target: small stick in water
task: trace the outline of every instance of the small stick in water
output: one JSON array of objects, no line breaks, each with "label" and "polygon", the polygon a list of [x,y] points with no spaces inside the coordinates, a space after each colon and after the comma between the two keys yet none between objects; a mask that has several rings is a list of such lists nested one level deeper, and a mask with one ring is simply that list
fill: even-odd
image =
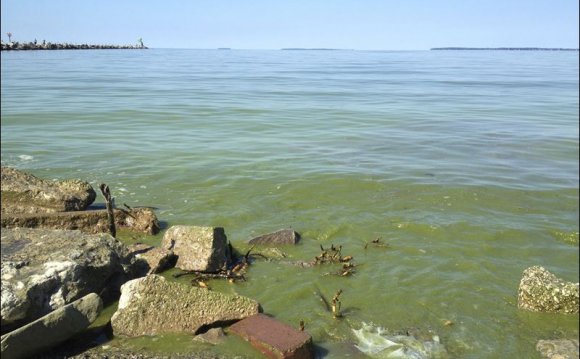
[{"label": "small stick in water", "polygon": [[108,229],[111,236],[115,238],[116,236],[116,231],[114,215],[113,209],[114,203],[113,205],[113,200],[110,193],[109,187],[105,184],[104,183],[100,185],[100,189],[106,201],[106,206],[108,217]]},{"label": "small stick in water", "polygon": [[342,316],[341,312],[340,314],[341,303],[339,299],[339,297],[342,293],[342,289],[339,289],[335,295],[334,296],[331,302],[332,304],[331,306],[334,319]]}]

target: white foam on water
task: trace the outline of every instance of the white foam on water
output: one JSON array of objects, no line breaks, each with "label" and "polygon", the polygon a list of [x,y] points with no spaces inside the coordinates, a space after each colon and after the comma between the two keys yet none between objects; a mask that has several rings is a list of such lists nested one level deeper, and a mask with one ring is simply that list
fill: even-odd
[{"label": "white foam on water", "polygon": [[24,155],[19,155],[18,158],[23,161],[30,161],[34,159],[34,157],[30,155],[28,155],[22,154]]},{"label": "white foam on water", "polygon": [[386,335],[385,329],[377,326],[373,326],[363,322],[361,328],[352,330],[358,342],[355,346],[362,352],[374,358],[387,359],[419,359],[442,358],[447,357],[446,352],[439,342],[438,336],[433,342],[422,342],[412,336],[398,335]]}]

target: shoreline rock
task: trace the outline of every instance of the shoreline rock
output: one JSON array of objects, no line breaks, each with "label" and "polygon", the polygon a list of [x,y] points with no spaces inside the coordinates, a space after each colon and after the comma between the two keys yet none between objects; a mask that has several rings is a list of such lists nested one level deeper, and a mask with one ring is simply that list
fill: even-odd
[{"label": "shoreline rock", "polygon": [[[48,213],[30,214],[3,214],[0,220],[0,224],[2,228],[13,228],[17,227],[50,229],[79,230],[85,233],[95,234],[108,232],[108,215],[107,210],[88,210],[86,211],[79,211]],[[159,222],[154,212],[149,208],[133,208],[130,210],[113,209],[116,228],[125,228],[130,230],[152,235],[159,233],[160,229]]]},{"label": "shoreline rock", "polygon": [[73,179],[54,181],[45,180],[20,170],[14,168],[1,166],[1,180],[2,184],[1,199],[1,213],[18,214],[47,213],[85,210],[96,198],[96,193],[89,183],[81,180]]},{"label": "shoreline rock", "polygon": [[122,283],[129,279],[133,264],[127,256],[127,247],[107,234],[94,235],[86,234],[76,231],[17,228],[13,229],[1,228],[1,288],[2,292],[1,305],[1,317],[2,333],[13,330],[76,300],[92,292],[97,293],[107,302],[116,298]]},{"label": "shoreline rock", "polygon": [[249,240],[248,244],[277,246],[278,245],[293,245],[297,243],[300,239],[300,235],[292,229],[282,229],[275,232],[270,233],[259,236]]},{"label": "shoreline rock", "polygon": [[518,288],[518,308],[536,312],[570,313],[568,314],[579,313],[579,283],[574,283],[565,281],[557,277],[542,266],[534,266],[524,270],[523,275]]},{"label": "shoreline rock", "polygon": [[112,315],[111,322],[114,335],[133,337],[145,335],[154,335],[179,332],[196,334],[205,328],[224,325],[257,314],[260,310],[259,303],[249,298],[237,295],[230,295],[168,281],[162,277],[154,274],[146,277],[135,279],[125,283],[122,287],[117,311]]},{"label": "shoreline rock", "polygon": [[176,267],[186,271],[217,272],[226,265],[227,257],[227,239],[223,227],[208,227],[177,225],[169,228],[164,235],[162,240],[161,247],[171,251],[178,256]]},{"label": "shoreline rock", "polygon": [[42,317],[1,337],[1,353],[3,357],[15,359],[26,358],[51,348],[59,344],[88,327],[91,323],[95,321],[102,309],[103,305],[101,298],[96,293],[91,293]]}]

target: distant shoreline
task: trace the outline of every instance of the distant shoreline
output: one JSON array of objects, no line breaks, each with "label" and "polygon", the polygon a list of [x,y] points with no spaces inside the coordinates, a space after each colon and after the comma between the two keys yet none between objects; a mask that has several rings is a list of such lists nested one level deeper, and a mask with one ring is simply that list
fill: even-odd
[{"label": "distant shoreline", "polygon": [[432,48],[429,50],[487,50],[510,51],[579,51],[579,49],[567,48],[552,48],[530,47],[510,47],[488,48],[483,48],[461,47],[441,47],[437,48]]},{"label": "distant shoreline", "polygon": [[15,42],[7,43],[1,42],[1,51],[15,51],[38,50],[75,50],[98,49],[148,49],[148,47],[140,45],[106,45],[84,44],[55,43],[46,42],[40,43],[31,42],[25,43]]}]

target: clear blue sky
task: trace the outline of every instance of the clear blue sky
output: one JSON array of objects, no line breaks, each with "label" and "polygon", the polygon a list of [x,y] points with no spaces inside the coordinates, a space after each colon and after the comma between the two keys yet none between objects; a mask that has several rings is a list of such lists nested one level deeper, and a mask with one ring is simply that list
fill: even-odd
[{"label": "clear blue sky", "polygon": [[6,32],[12,32],[14,41],[41,41],[101,44],[134,44],[141,36],[146,46],[158,48],[207,48],[228,47],[242,49],[277,49],[287,47],[315,47],[384,50],[417,50],[448,46],[485,47],[579,47],[579,0],[285,0],[32,0],[1,0],[1,37],[7,42]]}]

